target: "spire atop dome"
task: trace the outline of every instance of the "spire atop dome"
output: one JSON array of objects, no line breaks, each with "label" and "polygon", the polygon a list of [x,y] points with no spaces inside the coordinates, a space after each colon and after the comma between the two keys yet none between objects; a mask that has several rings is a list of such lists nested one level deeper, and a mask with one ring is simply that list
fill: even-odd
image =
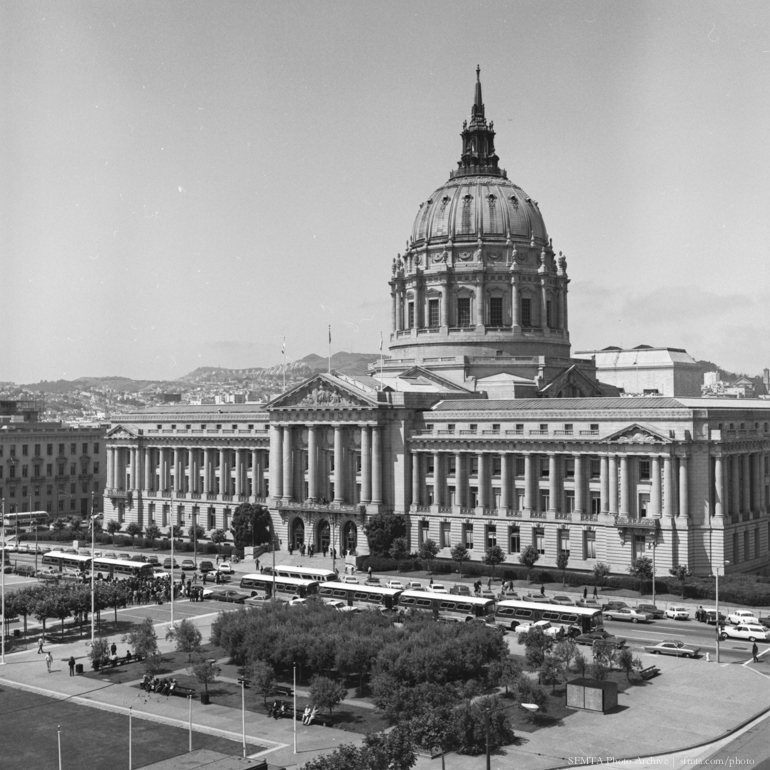
[{"label": "spire atop dome", "polygon": [[458,166],[458,170],[452,173],[451,177],[482,174],[506,177],[505,172],[498,167],[498,157],[495,153],[493,122],[487,123],[485,117],[485,110],[482,97],[482,88],[480,78],[480,66],[477,64],[475,89],[470,122],[464,121],[461,135],[463,142],[462,154]]}]

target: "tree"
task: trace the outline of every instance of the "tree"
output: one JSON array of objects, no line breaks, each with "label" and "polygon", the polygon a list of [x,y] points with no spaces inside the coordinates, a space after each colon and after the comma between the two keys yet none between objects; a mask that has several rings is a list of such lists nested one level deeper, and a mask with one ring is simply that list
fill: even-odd
[{"label": "tree", "polygon": [[96,638],[90,647],[88,656],[94,669],[98,667],[104,659],[108,657],[109,653],[109,644],[107,639],[103,638]]},{"label": "tree", "polygon": [[150,540],[151,546],[154,547],[155,541],[156,539],[160,538],[161,534],[160,528],[155,524],[153,523],[148,525],[145,529],[145,537]]},{"label": "tree", "polygon": [[259,504],[242,503],[236,508],[232,518],[230,530],[233,535],[236,547],[240,548],[271,542],[271,519],[267,507]]},{"label": "tree", "polygon": [[171,640],[175,641],[177,651],[188,653],[188,663],[193,653],[199,652],[202,640],[202,634],[192,620],[186,618],[171,626],[167,631],[165,637],[167,641]]},{"label": "tree", "polygon": [[425,708],[408,721],[408,728],[416,744],[420,747],[429,751],[437,749],[441,752],[442,770],[445,768],[445,752],[451,749],[456,740],[455,727],[453,720],[453,709],[447,706],[436,708]]},{"label": "tree", "polygon": [[120,531],[122,527],[121,523],[115,520],[110,520],[107,524],[107,530],[112,538],[113,547],[115,542],[115,534]]},{"label": "tree", "polygon": [[539,553],[536,547],[530,544],[524,548],[524,549],[519,555],[519,561],[527,570],[527,583],[530,584],[531,580],[531,571],[532,569],[539,559]]},{"label": "tree", "polygon": [[246,676],[250,681],[255,690],[263,696],[265,708],[267,708],[267,698],[272,694],[275,683],[275,673],[273,667],[269,664],[257,659],[250,662],[246,669]]},{"label": "tree", "polygon": [[578,652],[576,642],[571,638],[563,638],[555,643],[552,649],[552,654],[559,662],[565,675]]},{"label": "tree", "polygon": [[169,532],[170,536],[174,539],[178,539],[182,536],[183,530],[182,526],[178,524],[174,524],[169,526]]},{"label": "tree", "polygon": [[628,682],[630,680],[630,674],[635,670],[639,670],[643,667],[640,658],[634,658],[632,651],[626,647],[620,651],[617,657],[617,661],[620,668],[622,670],[626,673]]},{"label": "tree", "polygon": [[432,563],[439,551],[437,543],[428,537],[420,546],[418,550],[418,555],[420,559],[425,560],[428,564],[430,572],[432,569]]},{"label": "tree", "polygon": [[343,744],[333,752],[314,758],[302,766],[302,770],[350,770],[354,768],[364,770],[410,770],[416,762],[416,756],[408,731],[397,727],[388,733],[373,733],[366,736],[361,747],[350,744]]},{"label": "tree", "polygon": [[554,645],[554,641],[553,637],[548,635],[538,626],[533,626],[529,631],[517,633],[517,643],[525,645],[525,656],[528,664],[531,670],[538,670],[542,665],[545,658],[549,653]]},{"label": "tree", "polygon": [[557,555],[556,563],[557,567],[562,573],[562,584],[564,588],[566,582],[566,578],[565,574],[568,566],[569,560],[569,552],[562,548]]},{"label": "tree", "polygon": [[73,517],[70,522],[70,528],[73,533],[79,533],[82,529],[82,519],[79,517]]},{"label": "tree", "polygon": [[56,517],[52,524],[55,532],[61,532],[66,527],[66,523],[65,519],[61,517]]},{"label": "tree", "polygon": [[489,667],[489,679],[495,684],[504,686],[506,695],[509,693],[509,688],[514,688],[522,674],[522,668],[519,660],[508,654],[506,657],[493,661]]},{"label": "tree", "polygon": [[220,672],[220,668],[216,665],[214,661],[208,659],[201,653],[195,653],[190,660],[190,664],[187,669],[190,674],[194,676],[198,682],[204,685],[205,700],[208,701],[208,684],[215,681]]},{"label": "tree", "polygon": [[578,672],[581,677],[585,678],[589,665],[589,663],[585,655],[579,650],[577,650],[573,658],[574,668],[577,674]]},{"label": "tree", "polygon": [[461,577],[462,575],[462,570],[463,562],[470,559],[470,554],[464,543],[458,543],[452,547],[450,552],[453,560],[458,562],[458,567]]},{"label": "tree", "polygon": [[538,671],[538,682],[545,685],[552,684],[552,693],[555,693],[556,684],[559,682],[562,672],[563,667],[561,662],[553,655],[546,655]]},{"label": "tree", "polygon": [[404,537],[398,537],[393,539],[390,549],[390,553],[393,559],[400,560],[408,558],[410,553],[408,540]]},{"label": "tree", "polygon": [[632,564],[628,569],[629,573],[635,576],[639,579],[640,585],[639,590],[640,594],[644,594],[644,586],[645,582],[653,578],[653,568],[652,561],[649,557],[641,556],[636,558]]},{"label": "tree", "polygon": [[601,681],[607,679],[608,675],[608,670],[607,665],[597,660],[589,666],[589,672],[594,679]]},{"label": "tree", "polygon": [[333,719],[333,708],[339,704],[347,695],[347,691],[345,687],[334,680],[325,676],[315,675],[311,681],[310,693],[312,702],[322,709],[328,709],[330,717]]},{"label": "tree", "polygon": [[604,585],[606,578],[611,572],[610,566],[608,564],[601,562],[597,562],[594,566],[593,573],[594,571],[594,577],[597,585],[602,586]]},{"label": "tree", "polygon": [[595,639],[592,646],[594,661],[602,664],[611,670],[617,658],[618,653],[618,649],[613,641],[604,639]]},{"label": "tree", "polygon": [[511,742],[514,736],[509,720],[504,710],[506,708],[498,696],[480,698],[472,703],[467,703],[457,709],[453,723],[459,745],[458,752],[465,754],[476,755],[484,753],[488,739],[490,748],[496,748]]},{"label": "tree", "polygon": [[196,544],[199,541],[204,538],[205,534],[203,527],[197,524],[195,524],[190,526],[188,530],[188,534],[190,541]]},{"label": "tree", "polygon": [[135,547],[135,538],[142,534],[143,529],[142,525],[137,522],[131,522],[127,525],[126,530],[127,534],[131,537],[132,543],[132,548]]},{"label": "tree", "polygon": [[504,562],[506,557],[505,553],[501,547],[497,545],[491,545],[486,550],[482,560],[485,565],[492,567],[493,575],[494,576],[496,566]]},{"label": "tree", "polygon": [[519,703],[536,705],[540,711],[547,711],[548,695],[542,687],[535,683],[528,677],[521,677],[516,688],[516,697]]},{"label": "tree", "polygon": [[390,555],[393,542],[396,538],[406,537],[407,533],[405,518],[399,514],[381,513],[368,518],[368,522],[364,529],[369,545],[371,556],[385,556]]},{"label": "tree", "polygon": [[159,657],[157,639],[157,635],[151,618],[147,617],[140,623],[132,625],[130,631],[121,639],[133,649],[134,655],[145,659],[148,672],[157,666],[157,658]]},{"label": "tree", "polygon": [[685,583],[688,577],[692,576],[692,572],[688,569],[687,565],[681,564],[669,569],[669,573],[679,581],[681,585],[681,596],[684,600],[685,594]]},{"label": "tree", "polygon": [[220,546],[225,543],[227,538],[226,533],[224,529],[219,528],[211,531],[211,541],[218,546],[218,550],[221,552]]}]

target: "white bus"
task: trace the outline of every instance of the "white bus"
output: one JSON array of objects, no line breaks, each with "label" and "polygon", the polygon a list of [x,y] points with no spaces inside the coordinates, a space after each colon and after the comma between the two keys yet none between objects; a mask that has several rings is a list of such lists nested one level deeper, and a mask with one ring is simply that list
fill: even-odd
[{"label": "white bus", "polygon": [[31,512],[7,513],[3,515],[3,526],[12,528],[24,526],[25,527],[46,523],[49,518],[49,514],[45,511],[33,511]]},{"label": "white bus", "polygon": [[60,572],[83,573],[89,568],[91,560],[90,557],[76,554],[72,554],[54,550],[47,553],[42,556],[42,564],[56,569]]},{"label": "white bus", "polygon": [[398,608],[415,612],[429,612],[438,619],[470,622],[477,619],[488,620],[494,615],[495,603],[493,599],[487,598],[434,593],[427,591],[417,591],[405,590],[398,596]]},{"label": "white bus", "polygon": [[517,600],[516,599],[498,601],[495,615],[496,621],[513,630],[520,624],[527,624],[542,620],[549,621],[554,625],[563,625],[567,634],[574,636],[591,631],[603,626],[602,614],[600,610],[583,607]]},{"label": "white bus", "polygon": [[96,579],[100,579],[115,578],[122,579],[135,577],[138,578],[148,579],[154,577],[154,571],[152,565],[148,563],[108,558],[96,558],[94,561],[94,570]]},{"label": "white bus", "polygon": [[380,587],[350,584],[329,581],[320,584],[318,594],[323,599],[334,599],[344,601],[348,607],[377,608],[388,610],[396,610],[399,596],[402,592],[401,590]]},{"label": "white bus", "polygon": [[267,599],[274,597],[281,601],[289,601],[296,598],[307,598],[318,594],[319,581],[267,575],[256,573],[250,573],[243,576],[240,582],[240,588],[249,590],[251,596]]},{"label": "white bus", "polygon": [[[310,580],[319,582],[338,581],[338,576],[333,570],[320,569],[305,567],[300,567],[289,565],[277,565],[274,569],[276,575],[282,577],[289,577],[299,579]],[[272,568],[267,568],[265,572],[272,571]]]}]

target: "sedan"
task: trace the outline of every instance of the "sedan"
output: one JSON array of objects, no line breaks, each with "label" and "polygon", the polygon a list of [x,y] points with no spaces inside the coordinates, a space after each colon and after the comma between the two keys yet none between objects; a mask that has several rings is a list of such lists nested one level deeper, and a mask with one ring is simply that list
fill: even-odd
[{"label": "sedan", "polygon": [[758,623],[767,628],[770,628],[770,617],[766,616],[762,617],[758,617]]},{"label": "sedan", "polygon": [[190,559],[182,559],[181,569],[184,571],[191,570],[195,571],[196,567],[194,560]]},{"label": "sedan", "polygon": [[720,639],[724,640],[728,638],[744,639],[753,642],[757,641],[764,642],[770,641],[770,630],[758,624],[752,623],[746,623],[735,626],[725,626],[720,633]]},{"label": "sedan", "polygon": [[663,618],[665,614],[664,610],[660,609],[656,605],[652,604],[640,604],[635,607],[639,611],[644,612],[653,616],[653,619]]},{"label": "sedan", "polygon": [[164,569],[170,569],[172,568],[177,569],[180,567],[174,558],[173,563],[171,557],[165,557],[163,564]]},{"label": "sedan", "polygon": [[217,567],[217,571],[224,574],[232,574],[233,570],[230,562],[221,562]]},{"label": "sedan", "polygon": [[199,565],[199,569],[201,573],[206,573],[214,571],[214,565],[211,561],[207,560],[202,560]]},{"label": "sedan", "polygon": [[353,575],[343,575],[339,581],[346,584],[358,584],[359,582],[357,578]]},{"label": "sedan", "polygon": [[664,640],[654,645],[648,645],[644,646],[645,651],[652,654],[660,654],[673,655],[678,657],[693,658],[699,656],[700,648],[686,644],[680,640]]},{"label": "sedan", "polygon": [[381,587],[381,583],[380,578],[371,576],[370,576],[365,579],[364,585],[377,587]]},{"label": "sedan", "polygon": [[564,595],[556,595],[551,598],[551,603],[558,605],[563,605],[574,606],[575,603],[571,597]]},{"label": "sedan", "polygon": [[596,641],[606,641],[614,643],[615,647],[620,648],[626,645],[626,640],[611,634],[601,629],[581,634],[575,637],[575,642],[579,644],[592,645]]},{"label": "sedan", "polygon": [[388,589],[399,590],[404,590],[404,587],[401,581],[397,580],[390,580],[386,582],[386,586]]},{"label": "sedan", "polygon": [[629,621],[633,623],[642,622],[649,622],[653,619],[651,615],[646,613],[640,612],[628,607],[623,607],[623,608],[603,610],[603,614],[606,619]]},{"label": "sedan", "polygon": [[[209,593],[207,598],[214,600],[243,604],[248,597],[244,594],[234,590],[213,590]],[[204,596],[206,596],[206,592],[204,590]]]},{"label": "sedan", "polygon": [[578,601],[577,600],[576,605],[579,606],[594,609],[602,609],[602,605],[598,601],[590,599],[582,599]]},{"label": "sedan", "polygon": [[625,602],[621,601],[611,601],[602,605],[601,610],[614,610],[623,608],[627,608],[629,606]]},{"label": "sedan", "polygon": [[328,606],[334,609],[339,610],[346,606],[347,606],[345,602],[339,599],[327,598],[328,599],[323,599],[323,603]]},{"label": "sedan", "polygon": [[753,612],[746,610],[737,610],[729,615],[728,616],[728,622],[737,625],[747,623],[751,623],[755,624],[759,623],[758,619],[755,617]]},{"label": "sedan", "polygon": [[670,606],[665,612],[665,616],[672,619],[679,620],[689,620],[689,611],[686,607],[680,606]]},{"label": "sedan", "polygon": [[116,559],[117,557],[116,553],[112,552],[109,552],[104,555],[104,558],[111,559]]},{"label": "sedan", "polygon": [[428,590],[434,593],[445,594],[449,593],[445,586],[439,583],[433,583]]},{"label": "sedan", "polygon": [[533,623],[529,623],[518,625],[515,629],[516,633],[527,633],[535,629],[539,629],[547,636],[554,638],[559,635],[564,633],[563,627],[559,626],[553,626],[549,621],[541,620]]}]

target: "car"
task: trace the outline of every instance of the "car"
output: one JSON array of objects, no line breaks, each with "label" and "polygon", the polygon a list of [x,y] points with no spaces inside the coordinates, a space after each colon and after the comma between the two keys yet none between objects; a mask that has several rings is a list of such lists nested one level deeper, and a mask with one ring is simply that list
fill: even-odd
[{"label": "car", "polygon": [[449,592],[443,584],[439,583],[434,583],[429,586],[428,590],[434,593],[444,594],[448,594]]},{"label": "car", "polygon": [[196,565],[193,559],[183,559],[181,565],[181,569],[184,571],[192,570],[196,570]]},{"label": "car", "polygon": [[629,605],[622,601],[615,601],[613,600],[602,604],[601,608],[604,612],[604,610],[612,610],[624,608],[628,608]]},{"label": "car", "polygon": [[170,577],[170,573],[165,570],[162,566],[158,564],[153,564],[155,565],[151,565],[153,570],[153,576],[157,578],[161,578]]},{"label": "car", "polygon": [[763,616],[758,618],[759,624],[760,624],[767,628],[770,628],[770,617],[766,616]]},{"label": "car", "polygon": [[217,571],[223,574],[233,574],[234,571],[230,562],[222,562],[216,567],[216,571]]},{"label": "car", "polygon": [[146,559],[147,563],[154,566],[154,565],[158,565],[160,564],[158,556],[153,554],[154,555],[148,555]]},{"label": "car", "polygon": [[645,645],[644,650],[649,653],[654,654],[660,654],[673,655],[678,657],[693,658],[697,657],[700,652],[700,648],[686,644],[680,640],[664,640],[654,645]]},{"label": "car", "polygon": [[104,555],[104,558],[111,559],[116,559],[117,557],[116,553],[112,552],[109,552]]},{"label": "car", "polygon": [[407,581],[406,586],[406,590],[423,590],[423,586],[421,582],[412,580],[413,581]]},{"label": "car", "polygon": [[[16,549],[20,552],[28,552],[29,549],[27,544],[20,543]],[[75,548],[67,548],[62,551],[64,553],[76,555],[79,554]]]},{"label": "car", "polygon": [[[709,610],[705,611],[704,620],[707,624],[713,625],[717,625],[717,615],[716,610]],[[720,612],[719,615],[719,624],[723,626],[727,619],[727,616]]]},{"label": "car", "polygon": [[546,636],[554,637],[565,634],[563,626],[553,626],[549,621],[543,620],[532,623],[526,623],[518,625],[515,629],[515,633],[526,633],[534,629],[540,629]]},{"label": "car", "polygon": [[527,602],[540,603],[551,604],[550,599],[540,594],[528,594],[522,596],[520,600]]},{"label": "car", "polygon": [[122,553],[118,554],[118,560],[130,561],[132,556],[128,553]]},{"label": "car", "polygon": [[[259,594],[255,593],[250,596],[247,596],[244,601],[245,604],[258,604],[260,605],[270,601],[270,597],[263,594]],[[211,593],[214,589],[204,589],[204,597]]]},{"label": "car", "polygon": [[386,588],[394,590],[404,590],[404,586],[400,580],[388,580],[386,583]]},{"label": "car", "polygon": [[468,585],[458,584],[454,584],[450,589],[450,594],[465,596],[470,596],[472,593],[470,588]]},{"label": "car", "polygon": [[603,614],[606,619],[628,621],[633,623],[644,622],[649,622],[653,619],[651,615],[633,609],[628,607],[623,607],[614,609],[603,610]]},{"label": "car", "polygon": [[356,613],[360,613],[365,612],[364,608],[355,605],[351,606],[345,605],[347,606],[340,607],[339,610],[341,612]]},{"label": "car", "polygon": [[164,569],[177,569],[180,567],[174,558],[172,563],[172,557],[165,557],[163,564]]},{"label": "car", "polygon": [[147,559],[145,555],[143,554],[134,554],[130,556],[130,560],[132,561],[146,563]]},{"label": "car", "polygon": [[211,572],[215,570],[214,564],[208,560],[204,560],[199,563],[198,569],[202,573],[206,573]]},{"label": "car", "polygon": [[652,604],[640,604],[635,607],[638,611],[644,612],[653,616],[653,619],[657,619],[661,618],[665,616],[665,611]]},{"label": "car", "polygon": [[728,622],[735,625],[748,623],[759,624],[759,622],[752,611],[746,610],[737,610],[727,616]]},{"label": "car", "polygon": [[364,582],[364,585],[371,586],[381,587],[382,586],[380,578],[372,576],[368,576]]},{"label": "car", "polygon": [[577,635],[574,640],[577,644],[592,645],[596,641],[605,641],[612,642],[616,648],[624,647],[627,643],[625,639],[611,634],[603,629],[595,629],[595,630]]},{"label": "car", "polygon": [[568,596],[564,595],[558,595],[551,597],[551,603],[559,605],[563,605],[574,606],[574,602],[572,598]]},{"label": "car", "polygon": [[348,605],[342,600],[330,598],[326,598],[322,600],[325,605],[337,610],[339,610]]},{"label": "car", "polygon": [[244,594],[234,590],[213,590],[207,595],[206,590],[204,590],[204,595],[213,600],[243,604],[248,597]]},{"label": "car", "polygon": [[340,578],[340,582],[348,584],[358,584],[359,582],[357,578],[353,575],[344,575]]},{"label": "car", "polygon": [[668,618],[678,620],[689,620],[689,609],[683,606],[672,605],[667,608],[664,615]]},{"label": "car", "polygon": [[720,632],[720,639],[724,640],[728,638],[744,639],[753,642],[757,641],[766,642],[770,641],[770,630],[757,623],[742,623],[735,626],[725,625]]},{"label": "car", "polygon": [[591,599],[581,599],[576,602],[577,607],[578,606],[594,609],[602,610],[602,605],[598,601]]},{"label": "car", "polygon": [[[40,554],[45,554],[51,552],[52,548],[51,548],[47,546],[41,546],[37,549]],[[96,557],[99,558],[101,557],[101,553],[97,551],[96,553]]]}]

